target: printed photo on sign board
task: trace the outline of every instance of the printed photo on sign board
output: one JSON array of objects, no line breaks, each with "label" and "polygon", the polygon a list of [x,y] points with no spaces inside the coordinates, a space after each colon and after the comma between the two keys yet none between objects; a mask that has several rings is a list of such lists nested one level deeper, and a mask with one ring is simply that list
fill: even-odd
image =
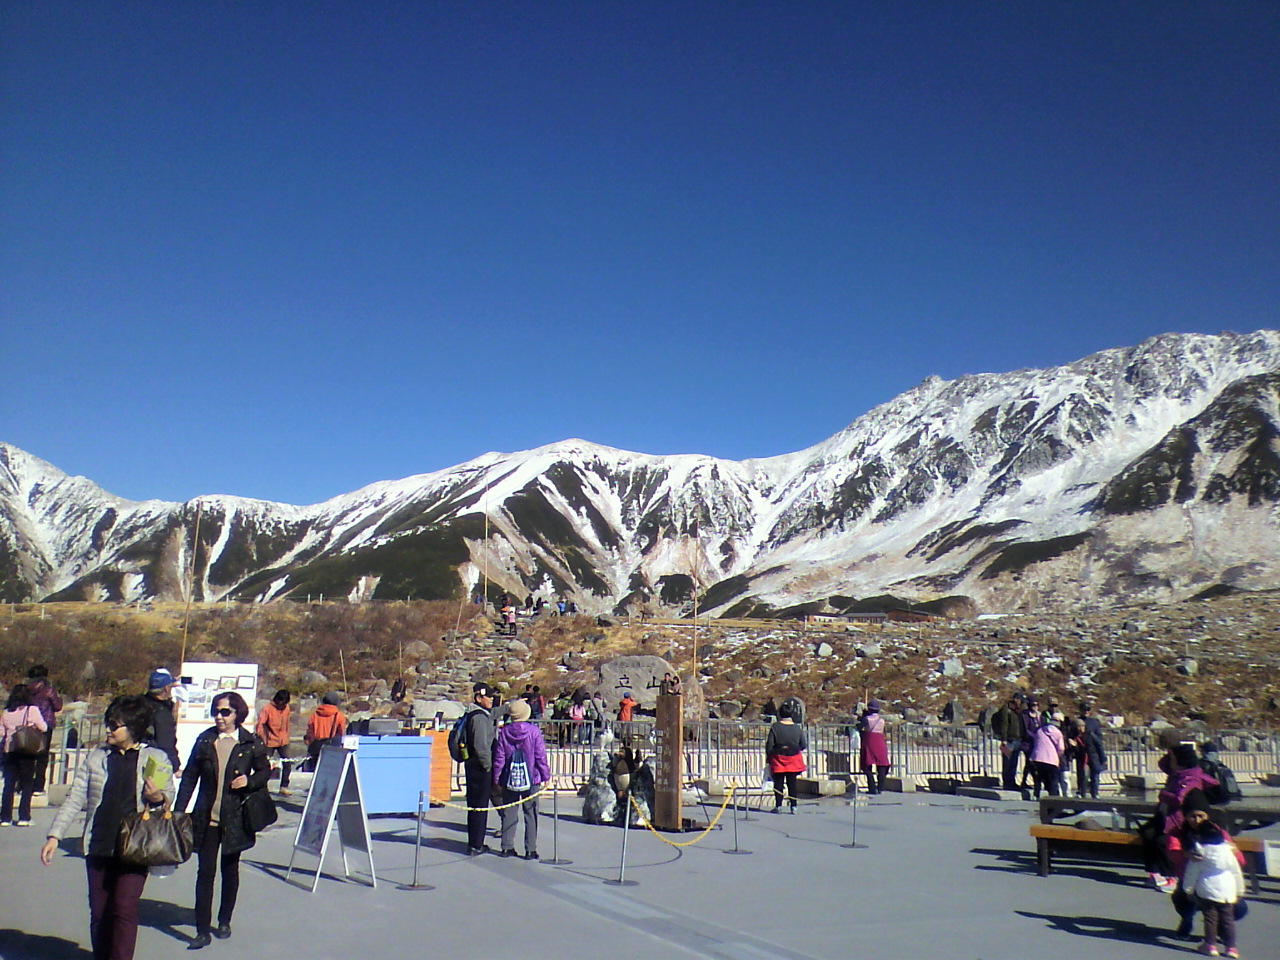
[{"label": "printed photo on sign board", "polygon": [[256,683],[256,678],[251,675],[242,675],[238,678],[237,685],[237,689],[247,689],[251,690],[255,689]]}]

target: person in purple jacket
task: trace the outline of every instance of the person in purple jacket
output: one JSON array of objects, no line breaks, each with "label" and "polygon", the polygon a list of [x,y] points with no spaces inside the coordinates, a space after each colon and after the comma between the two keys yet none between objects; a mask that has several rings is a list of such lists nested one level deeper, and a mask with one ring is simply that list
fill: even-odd
[{"label": "person in purple jacket", "polygon": [[36,758],[34,786],[34,795],[41,796],[46,792],[47,769],[49,764],[52,740],[56,724],[56,713],[63,709],[63,700],[48,679],[48,668],[42,664],[37,664],[28,670],[28,690],[32,704],[38,708],[45,723],[45,748]]},{"label": "person in purple jacket", "polygon": [[546,746],[540,727],[530,721],[531,711],[527,700],[517,699],[510,702],[510,722],[501,728],[494,743],[492,768],[495,792],[500,795],[501,853],[503,857],[516,857],[515,834],[521,808],[524,812],[524,832],[525,860],[537,860],[538,805],[536,796],[550,777]]}]

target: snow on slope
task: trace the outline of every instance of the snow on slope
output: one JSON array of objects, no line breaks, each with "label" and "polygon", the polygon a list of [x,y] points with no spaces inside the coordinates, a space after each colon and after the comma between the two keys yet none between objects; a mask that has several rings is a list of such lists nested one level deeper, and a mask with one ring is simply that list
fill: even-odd
[{"label": "snow on slope", "polygon": [[[777,457],[738,462],[693,455],[658,458],[572,439],[515,454],[490,453],[446,470],[372,485],[319,504],[299,507],[228,497],[199,497],[203,526],[196,556],[201,597],[244,591],[263,600],[297,589],[325,558],[348,557],[351,576],[360,564],[387,567],[396,548],[435,531],[440,540],[465,544],[467,576],[486,563],[501,584],[517,592],[574,592],[588,610],[659,595],[664,578],[684,577],[696,593],[722,583],[720,610],[748,597],[776,606],[900,590],[923,596],[955,588],[990,596],[1009,578],[992,583],[976,565],[1006,545],[1070,539],[1077,557],[1086,538],[1111,539],[1109,564],[1142,544],[1127,544],[1120,521],[1099,517],[1095,499],[1140,457],[1207,410],[1234,385],[1280,369],[1280,331],[1244,335],[1166,335],[1132,348],[1104,351],[1063,367],[927,381],[864,415],[834,436],[808,449]],[[162,593],[182,590],[197,503],[127,502],[11,447],[0,445],[0,540],[33,593],[44,594],[91,582],[100,593]],[[1203,525],[1164,521],[1141,536],[1206,536]],[[1270,532],[1275,510],[1256,504],[1232,521]],[[484,512],[491,536],[464,520]]]}]

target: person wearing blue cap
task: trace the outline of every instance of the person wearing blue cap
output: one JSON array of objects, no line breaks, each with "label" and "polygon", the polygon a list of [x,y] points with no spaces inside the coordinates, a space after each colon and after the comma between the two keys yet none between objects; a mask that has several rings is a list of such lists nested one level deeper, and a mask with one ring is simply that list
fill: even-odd
[{"label": "person wearing blue cap", "polygon": [[148,691],[144,698],[152,711],[152,731],[151,743],[166,754],[176,775],[180,770],[181,766],[176,737],[176,720],[172,695],[172,689],[178,682],[166,668],[161,667],[153,671],[150,676]]}]

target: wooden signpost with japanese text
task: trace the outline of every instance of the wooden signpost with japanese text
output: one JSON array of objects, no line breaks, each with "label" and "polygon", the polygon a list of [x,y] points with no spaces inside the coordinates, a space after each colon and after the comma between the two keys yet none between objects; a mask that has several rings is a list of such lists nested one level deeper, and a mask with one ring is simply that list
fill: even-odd
[{"label": "wooden signpost with japanese text", "polygon": [[653,736],[655,791],[653,822],[659,829],[677,831],[683,829],[681,794],[682,790],[683,746],[683,696],[678,692],[670,692],[665,689],[658,694]]}]

